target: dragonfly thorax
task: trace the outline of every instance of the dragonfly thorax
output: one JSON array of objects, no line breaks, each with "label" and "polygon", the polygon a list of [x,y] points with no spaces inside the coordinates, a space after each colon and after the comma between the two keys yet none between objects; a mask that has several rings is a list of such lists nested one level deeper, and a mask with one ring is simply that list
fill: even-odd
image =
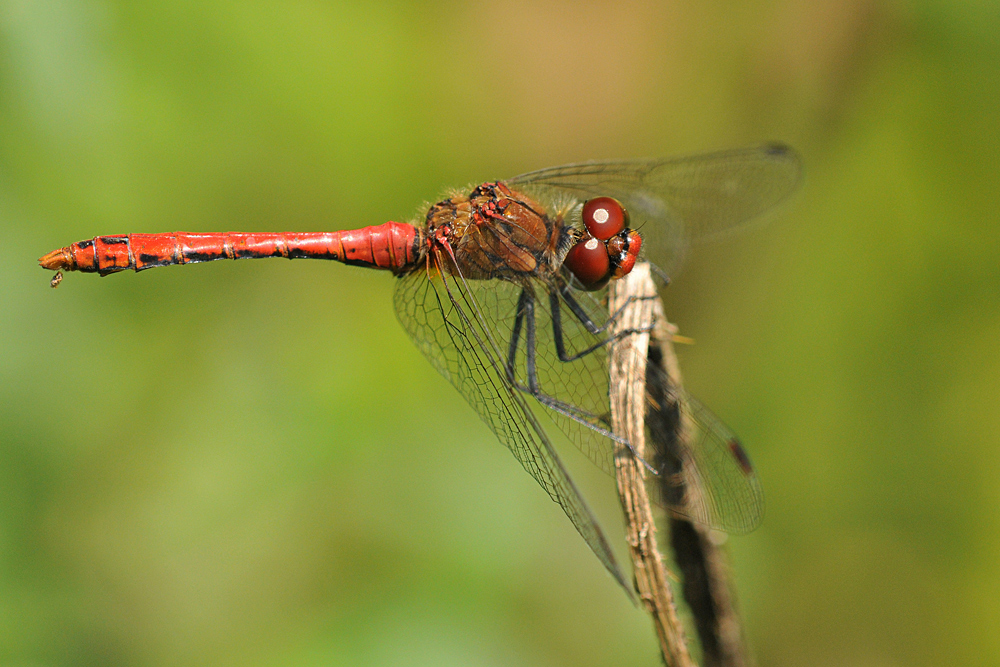
[{"label": "dragonfly thorax", "polygon": [[562,228],[561,219],[553,219],[541,204],[520,192],[513,191],[503,183],[491,182],[476,187],[468,195],[460,194],[439,202],[430,208],[427,215],[427,237],[432,249],[448,257],[443,266],[448,273],[459,274],[468,279],[484,280],[497,278],[522,283],[526,278],[551,275],[558,266],[557,260],[565,251],[560,245]]}]

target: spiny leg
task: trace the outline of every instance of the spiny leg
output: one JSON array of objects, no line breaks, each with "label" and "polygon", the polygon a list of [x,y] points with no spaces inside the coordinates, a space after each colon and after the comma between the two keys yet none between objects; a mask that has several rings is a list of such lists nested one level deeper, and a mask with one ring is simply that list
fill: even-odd
[{"label": "spiny leg", "polygon": [[[561,294],[570,309],[584,327],[596,336],[604,331],[624,310],[626,306],[637,300],[643,300],[656,297],[629,297],[624,305],[614,313],[603,326],[598,327],[592,322],[578,302],[569,292],[567,286],[558,291],[554,289],[550,291],[550,307],[553,326],[553,334],[558,356],[562,362],[572,362],[625,336],[642,333],[647,333],[653,330],[653,325],[641,328],[626,329],[600,341],[582,351],[570,356],[566,354],[561,319],[561,311],[559,300]],[[637,453],[627,440],[591,423],[591,428],[628,446],[637,460],[653,474],[658,474],[657,470]],[[551,408],[565,414],[575,407],[539,393],[535,395],[539,401]],[[560,404],[554,405],[544,402],[543,397]],[[533,322],[529,322],[529,327],[533,328]]]},{"label": "spiny leg", "polygon": [[[506,371],[510,382],[518,389],[533,396],[542,404],[590,427],[610,435],[595,424],[602,420],[597,416],[542,392],[537,373],[537,349],[535,307],[535,296],[526,289],[522,289],[518,302],[509,346]],[[525,351],[525,366],[527,385],[517,379],[517,351],[520,343],[522,328],[524,329]]]},{"label": "spiny leg", "polygon": [[[510,344],[508,349],[507,374],[512,384],[519,390],[531,395],[544,406],[577,422],[609,438],[627,445],[626,440],[600,425],[605,419],[544,393],[541,389],[537,373],[537,346],[534,296],[527,289],[523,289],[519,298]],[[525,364],[527,379],[527,385],[517,380],[516,365],[516,354],[520,343],[522,328],[524,329],[525,351]]]},{"label": "spiny leg", "polygon": [[519,389],[524,390],[525,388],[518,383],[516,376],[516,355],[519,342],[521,329],[525,318],[525,302],[528,297],[526,290],[522,289],[518,302],[508,350],[506,369],[507,376],[510,383]]},{"label": "spiny leg", "polygon": [[566,303],[570,310],[587,331],[595,336],[602,333],[619,317],[626,307],[634,301],[655,298],[651,296],[637,297],[629,297],[623,305],[601,326],[596,325],[572,295],[567,285],[549,292],[554,341],[559,359],[564,362],[571,362],[581,358],[619,339],[630,335],[651,332],[654,328],[652,324],[648,327],[628,329],[617,332],[614,336],[603,339],[583,350],[571,356],[566,353],[561,317],[560,295]]}]

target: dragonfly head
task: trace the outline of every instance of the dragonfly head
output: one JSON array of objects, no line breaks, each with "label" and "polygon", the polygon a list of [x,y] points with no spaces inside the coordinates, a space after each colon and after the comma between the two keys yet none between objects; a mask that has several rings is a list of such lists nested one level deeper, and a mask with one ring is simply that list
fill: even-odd
[{"label": "dragonfly head", "polygon": [[643,242],[638,232],[629,228],[629,217],[625,208],[615,199],[608,197],[597,197],[584,203],[581,213],[585,231],[566,256],[563,264],[579,281],[585,289],[595,291],[605,286],[609,280],[627,275],[633,268]]},{"label": "dragonfly head", "polygon": [[617,235],[609,240],[607,244],[613,268],[612,278],[620,278],[630,273],[634,266],[642,246],[642,238],[636,230],[624,229]]}]

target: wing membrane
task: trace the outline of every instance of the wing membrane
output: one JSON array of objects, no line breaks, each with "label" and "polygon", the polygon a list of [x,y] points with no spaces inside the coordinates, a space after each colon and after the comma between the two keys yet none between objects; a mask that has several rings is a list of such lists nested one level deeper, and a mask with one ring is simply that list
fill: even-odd
[{"label": "wing membrane", "polygon": [[650,487],[655,487],[654,500],[674,515],[733,534],[745,534],[754,529],[762,520],[764,505],[762,487],[748,457],[733,432],[706,407],[689,394],[673,386],[665,372],[651,360],[647,370],[647,390],[651,406],[647,416],[648,442],[655,450],[656,467],[662,472]]},{"label": "wing membrane", "polygon": [[787,197],[800,181],[801,166],[798,155],[789,147],[779,144],[767,144],[762,146],[686,157],[647,160],[588,162],[534,171],[510,179],[508,183],[552,199],[569,197],[583,200],[596,196],[612,196],[623,202],[632,217],[632,226],[642,231],[648,256],[659,267],[668,271],[677,268],[690,244],[719,237],[756,219]]},{"label": "wing membrane", "polygon": [[[418,272],[399,278],[395,289],[394,302],[399,319],[415,343],[437,370],[453,384],[521,464],[562,508],[578,531],[611,574],[631,597],[631,592],[602,531],[568,474],[543,429],[525,402],[525,396],[513,387],[506,376],[503,357],[495,337],[502,330],[493,326],[502,313],[512,311],[497,300],[481,306],[471,288],[477,281],[467,283],[460,278],[442,277],[440,272]],[[489,289],[509,284],[493,280],[488,282]]]},{"label": "wing membrane", "polygon": [[[507,380],[505,366],[514,324],[518,299],[523,286],[499,280],[469,281],[455,297],[464,313],[475,307],[478,338],[472,335],[442,283],[420,274],[406,278],[397,291],[397,310],[408,332],[439,372],[449,379],[553,498],[566,508],[545,472],[539,469],[538,456],[545,458],[552,447],[530,411],[524,324],[512,368],[514,385]],[[751,531],[762,517],[763,497],[759,481],[747,459],[745,467],[732,449],[737,437],[710,410],[688,394],[669,386],[665,375],[651,364],[650,391],[668,392],[663,402],[685,420],[688,440],[673,445],[673,455],[683,461],[673,470],[669,465],[655,484],[652,500],[672,513],[717,529],[739,534]],[[597,345],[593,351],[569,362],[560,360],[556,351],[550,302],[542,282],[527,286],[535,295],[536,338],[535,363],[539,390],[565,407],[558,410],[542,403],[543,411],[577,448],[608,474],[614,476],[614,442],[611,435],[606,345],[600,345],[605,335],[589,333],[560,298],[561,323],[569,357]],[[603,293],[574,292],[577,301],[599,327],[608,319]],[[481,344],[489,335],[489,354],[485,357]],[[657,428],[657,414],[648,419],[651,431]],[[491,365],[488,374],[480,369],[485,363]],[[437,309],[432,320],[425,312]],[[664,463],[648,459],[659,468]]]}]

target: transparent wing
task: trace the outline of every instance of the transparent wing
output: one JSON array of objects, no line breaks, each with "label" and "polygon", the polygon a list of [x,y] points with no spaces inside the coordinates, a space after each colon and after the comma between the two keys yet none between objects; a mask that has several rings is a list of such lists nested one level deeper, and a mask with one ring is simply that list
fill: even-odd
[{"label": "transparent wing", "polygon": [[[762,146],[679,158],[578,163],[526,173],[506,182],[550,201],[583,200],[597,196],[611,196],[621,200],[630,213],[632,225],[643,233],[645,253],[654,264],[667,271],[677,268],[691,244],[721,236],[750,222],[787,197],[800,181],[801,167],[799,156],[790,148],[779,143]],[[574,223],[579,224],[579,209]]]},{"label": "transparent wing", "polygon": [[763,492],[757,475],[747,454],[733,432],[706,407],[689,394],[672,386],[667,376],[657,365],[650,363],[647,369],[647,390],[650,405],[647,417],[648,442],[655,449],[655,465],[660,472],[654,483],[656,502],[677,516],[733,534],[744,534],[753,530],[761,521],[764,508]]},{"label": "transparent wing", "polygon": [[[648,460],[654,467],[662,471],[658,478],[648,478],[650,485],[659,487],[659,493],[652,494],[653,501],[672,513],[716,529],[736,534],[748,533],[760,523],[763,511],[763,494],[759,480],[748,457],[733,432],[706,407],[692,396],[669,385],[666,376],[658,366],[651,364],[647,383],[652,394],[661,385],[667,393],[665,403],[674,407],[686,430],[686,439],[675,444],[674,453],[683,462],[678,470],[672,470],[661,461]],[[547,398],[542,404],[546,413],[578,448],[609,475],[615,475],[613,455],[615,436],[611,433],[607,354],[614,341],[608,341],[605,334],[593,334],[574,316],[564,298],[558,300],[559,314],[553,319],[553,308],[541,282],[536,284],[536,326],[535,365],[539,391]],[[571,291],[570,295],[599,327],[605,325],[608,315],[603,293]],[[492,287],[480,297],[490,313],[506,310],[504,305],[516,300],[517,286],[509,285],[498,290]],[[513,367],[516,387],[528,387],[527,348],[523,326]],[[495,324],[495,329],[504,347],[508,349],[512,322],[508,319]],[[553,323],[559,321],[568,361],[560,359],[555,346],[556,332]],[[657,420],[652,413],[648,420],[652,431]],[[655,412],[655,404],[650,403],[650,412]]]},{"label": "transparent wing", "polygon": [[503,349],[498,339],[498,324],[510,318],[516,306],[516,293],[512,304],[499,298],[480,304],[481,296],[510,285],[499,280],[466,282],[455,277],[442,278],[440,272],[418,271],[399,278],[394,295],[395,308],[402,325],[433,366],[453,384],[523,466],[562,508],[593,551],[628,594],[632,593],[600,528],[562,464],[546,434],[525,401],[525,396],[511,385],[505,371]]},{"label": "transparent wing", "polygon": [[[591,334],[561,295],[553,305],[549,292],[562,293],[540,280],[525,286],[499,280],[470,281],[463,286],[462,297],[476,304],[481,341],[490,340],[491,359],[483,359],[479,340],[464,335],[456,339],[441,337],[442,325],[422,326],[413,334],[413,324],[403,323],[437,369],[450,379],[523,463],[550,446],[528,440],[529,451],[520,451],[508,443],[512,427],[509,417],[518,415],[517,406],[508,406],[505,413],[494,414],[496,401],[506,394],[495,392],[477,393],[468,391],[469,384],[479,385],[484,362],[499,364],[488,376],[511,373],[503,388],[511,387],[519,406],[529,399],[528,321],[516,326],[518,303],[523,289],[528,289],[534,302],[534,367],[541,408],[573,444],[605,472],[614,476],[614,436],[611,432],[607,356],[610,343],[604,334]],[[650,464],[664,469],[657,482],[649,480],[660,489],[652,494],[653,500],[672,513],[729,533],[747,533],[759,523],[763,506],[762,490],[755,472],[731,430],[697,400],[666,385],[666,375],[650,376],[651,392],[666,392],[663,411],[673,410],[684,418],[689,438],[672,446],[673,456],[683,463],[672,466],[650,457]],[[439,295],[447,308],[456,308],[435,280],[435,293],[415,299],[412,290],[427,280],[424,274],[410,292],[397,292],[397,311],[420,324],[430,296],[436,304]],[[569,295],[598,327],[605,325],[608,317],[604,291],[595,293],[572,290]],[[556,320],[564,343],[564,361],[558,354],[556,343]],[[443,318],[447,323],[462,322],[458,314]],[[650,430],[656,429],[657,417],[651,409]],[[523,430],[538,428],[536,421],[520,425]],[[511,344],[516,335],[514,356],[510,356]],[[523,449],[524,443],[515,436],[514,442]],[[550,485],[538,479],[551,495]],[[455,280],[448,281],[454,292]],[[650,374],[659,370],[652,365]]]},{"label": "transparent wing", "polygon": [[[607,354],[610,345],[606,333],[592,334],[573,311],[560,291],[538,281],[533,284],[535,340],[534,347],[534,369],[540,401],[546,413],[575,446],[609,475],[615,476],[614,441],[627,442],[611,433]],[[595,293],[571,290],[570,296],[591,322],[602,328],[607,324],[606,290]],[[516,386],[527,394],[531,383],[529,372],[529,349],[525,322],[518,340],[511,366]],[[521,289],[512,285],[508,295],[497,289],[483,295],[484,302],[507,301]],[[506,350],[510,350],[511,327],[499,322],[497,329]],[[559,355],[556,342],[560,336],[563,343],[563,359]],[[558,296],[553,302],[552,293]]]}]

